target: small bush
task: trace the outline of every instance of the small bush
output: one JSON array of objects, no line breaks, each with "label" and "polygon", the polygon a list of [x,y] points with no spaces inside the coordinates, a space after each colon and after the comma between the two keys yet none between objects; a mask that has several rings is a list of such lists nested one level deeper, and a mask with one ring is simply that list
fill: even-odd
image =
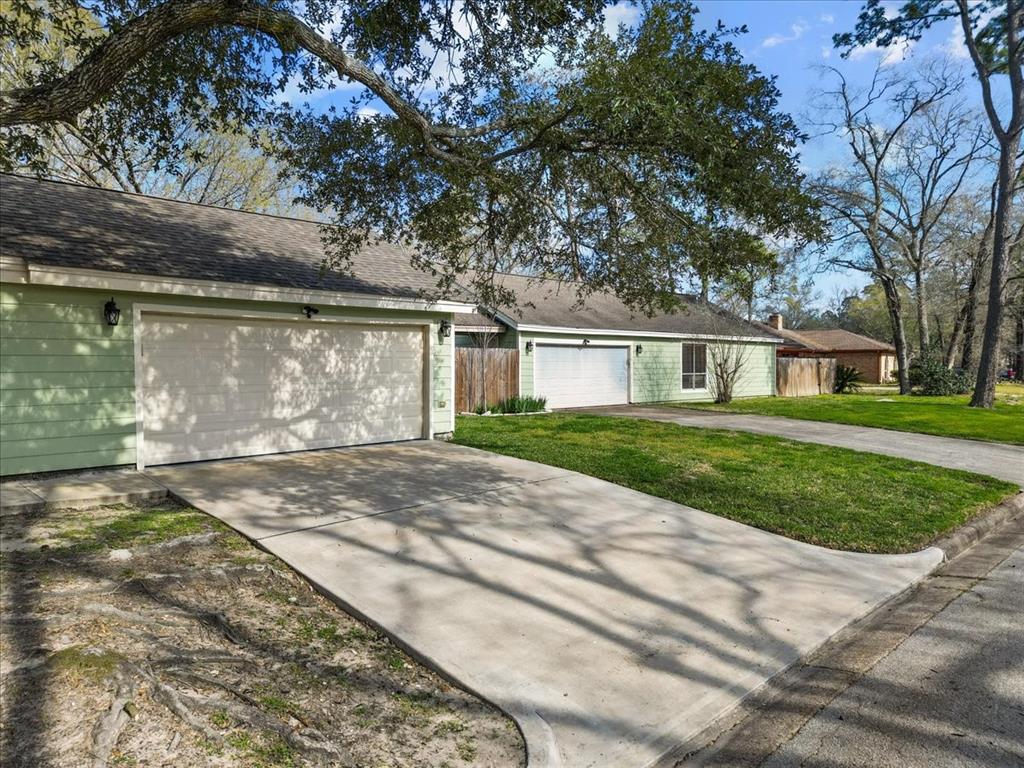
[{"label": "small bush", "polygon": [[511,397],[500,401],[490,409],[494,412],[504,414],[510,414],[536,412],[545,410],[546,404],[546,398],[542,397]]},{"label": "small bush", "polygon": [[862,378],[861,372],[853,366],[837,365],[833,390],[835,394],[844,394],[856,392],[860,389]]},{"label": "small bush", "polygon": [[909,372],[911,384],[915,387],[918,394],[929,396],[946,396],[970,393],[974,385],[974,378],[968,371],[958,368],[950,369],[941,361],[935,358],[926,358],[914,363],[911,367]]}]

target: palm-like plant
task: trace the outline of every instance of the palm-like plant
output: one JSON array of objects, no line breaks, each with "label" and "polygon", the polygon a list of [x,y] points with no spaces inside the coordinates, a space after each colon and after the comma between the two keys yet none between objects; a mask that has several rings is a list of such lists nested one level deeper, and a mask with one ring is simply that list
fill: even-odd
[{"label": "palm-like plant", "polygon": [[833,390],[837,394],[844,394],[856,392],[860,389],[862,378],[861,372],[856,368],[852,366],[842,365],[837,365]]}]

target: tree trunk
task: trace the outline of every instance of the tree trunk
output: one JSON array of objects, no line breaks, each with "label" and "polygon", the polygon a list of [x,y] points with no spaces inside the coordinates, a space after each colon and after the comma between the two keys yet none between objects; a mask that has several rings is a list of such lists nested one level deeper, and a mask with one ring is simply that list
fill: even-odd
[{"label": "tree trunk", "polygon": [[1008,272],[1008,245],[1007,241],[1009,213],[1011,209],[1014,182],[1013,169],[1019,147],[1019,135],[1014,135],[1012,139],[1002,142],[999,163],[997,200],[993,233],[993,248],[987,312],[976,384],[970,405],[974,407],[992,408],[994,404],[1000,353],[999,347],[1003,305],[1003,292]]},{"label": "tree trunk", "polygon": [[966,302],[958,312],[955,318],[943,360],[945,367],[951,369],[955,367],[957,353],[964,336],[964,327],[968,312],[968,307]]},{"label": "tree trunk", "polygon": [[880,281],[882,285],[890,318],[897,361],[897,370],[900,394],[911,394],[911,388],[909,377],[909,359],[906,335],[899,292],[894,280],[889,277],[881,277]]},{"label": "tree trunk", "polygon": [[974,371],[974,342],[977,319],[976,315],[977,301],[977,291],[975,290],[970,294],[964,324],[964,332],[960,367],[965,370]]},{"label": "tree trunk", "polygon": [[931,341],[927,307],[927,299],[924,278],[921,268],[917,267],[914,272],[916,306],[919,340],[919,352],[922,358],[930,354]]},{"label": "tree trunk", "polygon": [[950,368],[955,367],[958,348],[963,344],[964,355],[960,367],[969,371],[969,363],[972,352],[977,286],[977,273],[975,269],[972,274],[967,290],[966,297],[955,318],[944,360],[945,367]]},{"label": "tree trunk", "polygon": [[1014,337],[1015,341],[1015,348],[1013,358],[1014,378],[1018,381],[1024,381],[1024,307],[1022,307],[1016,320]]}]

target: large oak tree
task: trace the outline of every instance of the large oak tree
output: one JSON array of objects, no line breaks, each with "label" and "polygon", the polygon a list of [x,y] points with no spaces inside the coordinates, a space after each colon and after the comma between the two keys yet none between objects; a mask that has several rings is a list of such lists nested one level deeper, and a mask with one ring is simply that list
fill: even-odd
[{"label": "large oak tree", "polygon": [[[436,270],[442,290],[461,271],[472,268],[483,299],[509,301],[486,277],[496,267],[576,277],[590,290],[611,289],[640,310],[672,305],[674,292],[693,276],[693,253],[701,253],[701,273],[724,274],[770,257],[760,238],[815,239],[821,230],[813,202],[805,193],[795,151],[801,137],[793,121],[779,110],[776,85],[743,61],[732,40],[737,30],[699,30],[693,5],[682,0],[644,4],[637,25],[606,33],[599,0],[96,0],[81,7],[68,0],[17,0],[5,6],[0,33],[8,46],[37,47],[49,29],[59,32],[74,55],[39,61],[37,83],[0,94],[3,163],[8,167],[29,166],[52,129],[100,105],[131,141],[172,148],[175,120],[185,116],[213,129],[270,123],[278,130],[284,159],[306,189],[305,202],[332,215],[339,226],[325,230],[337,267],[367,239],[383,237],[412,243],[424,268]],[[284,88],[343,93],[327,111],[280,103]],[[102,23],[101,35],[80,25],[82,7]]]}]

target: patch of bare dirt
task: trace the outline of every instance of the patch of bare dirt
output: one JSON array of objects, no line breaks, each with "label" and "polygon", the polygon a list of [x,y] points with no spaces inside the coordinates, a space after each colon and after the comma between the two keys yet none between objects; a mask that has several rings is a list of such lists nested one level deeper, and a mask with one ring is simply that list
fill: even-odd
[{"label": "patch of bare dirt", "polygon": [[149,506],[111,506],[3,515],[0,554],[0,753],[7,768],[138,766],[518,766],[524,764],[524,745],[511,720],[413,661],[387,640],[322,597],[283,564],[199,511],[168,502]]}]

